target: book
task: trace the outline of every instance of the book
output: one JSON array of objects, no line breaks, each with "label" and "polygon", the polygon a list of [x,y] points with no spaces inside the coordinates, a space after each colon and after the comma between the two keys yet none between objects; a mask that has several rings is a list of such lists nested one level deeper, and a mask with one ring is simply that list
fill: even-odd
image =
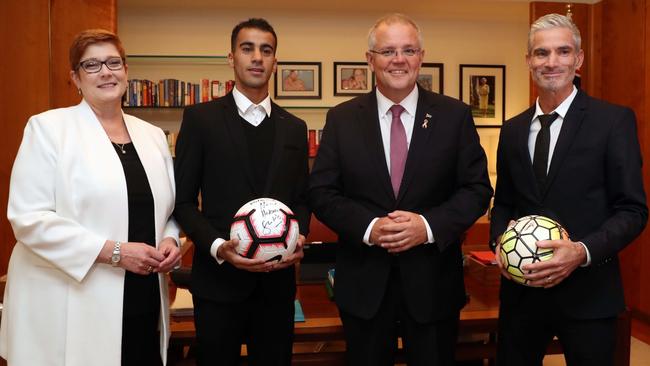
[{"label": "book", "polygon": [[311,157],[315,157],[316,155],[316,130],[312,129],[308,130],[308,156]]},{"label": "book", "polygon": [[333,268],[327,271],[327,280],[325,281],[325,285],[328,296],[329,299],[333,301],[334,299],[334,289],[335,273],[335,269]]},{"label": "book", "polygon": [[202,79],[201,82],[201,102],[208,102],[210,99],[210,83],[209,79]]},{"label": "book", "polygon": [[228,93],[233,89],[235,85],[235,81],[233,80],[227,80],[225,84],[225,93],[224,95]]},{"label": "book", "polygon": [[305,316],[299,300],[295,298],[294,305],[295,309],[294,316],[294,322],[305,322]]},{"label": "book", "polygon": [[333,289],[334,287],[335,269],[333,268],[329,270],[328,269],[327,277],[330,284]]},{"label": "book", "polygon": [[469,254],[470,259],[474,260],[480,264],[485,265],[496,265],[496,261],[495,254],[492,252],[488,250],[489,251],[470,251]]},{"label": "book", "polygon": [[217,80],[212,80],[211,83],[211,100],[214,100],[219,98],[220,97],[219,92],[220,82]]}]

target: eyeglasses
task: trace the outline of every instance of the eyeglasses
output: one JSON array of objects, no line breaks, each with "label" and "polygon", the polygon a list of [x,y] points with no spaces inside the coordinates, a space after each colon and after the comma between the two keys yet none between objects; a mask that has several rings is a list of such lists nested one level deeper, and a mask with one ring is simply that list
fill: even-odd
[{"label": "eyeglasses", "polygon": [[111,57],[104,61],[100,61],[95,59],[90,59],[79,62],[79,66],[87,73],[96,73],[100,71],[103,65],[107,65],[106,66],[109,70],[114,71],[121,70],[124,65],[123,59],[119,57]]},{"label": "eyeglasses", "polygon": [[412,57],[420,53],[421,49],[417,48],[407,48],[405,49],[400,49],[402,50],[394,49],[371,50],[369,50],[369,52],[377,54],[387,58],[392,58],[397,56],[400,51],[402,55],[406,57]]}]

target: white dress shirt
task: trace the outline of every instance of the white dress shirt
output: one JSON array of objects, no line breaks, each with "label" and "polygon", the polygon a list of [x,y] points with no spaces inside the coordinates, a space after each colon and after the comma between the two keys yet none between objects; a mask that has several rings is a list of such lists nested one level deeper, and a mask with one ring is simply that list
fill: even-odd
[{"label": "white dress shirt", "polygon": [[[395,103],[386,97],[376,88],[377,105],[377,109],[379,120],[380,129],[387,167],[390,169],[391,164],[390,159],[390,144],[392,117],[390,109]],[[410,147],[411,138],[413,132],[415,115],[417,107],[419,92],[416,84],[413,89],[399,104],[405,109],[401,116],[401,120],[404,126],[407,140],[407,147]],[[374,218],[369,225],[364,235],[363,242],[369,245],[374,245],[370,241],[370,234],[375,223],[380,218]],[[427,243],[432,243],[434,240],[432,232],[426,219],[420,215],[425,225],[427,232]]]},{"label": "white dress shirt", "polygon": [[235,86],[233,89],[233,97],[237,106],[239,115],[256,128],[267,116],[270,117],[272,108],[271,107],[270,94],[259,104],[255,104],[249,100],[246,96],[239,91]]},{"label": "white dress shirt", "polygon": [[[574,86],[571,94],[555,109],[555,110],[545,114],[551,114],[554,112],[558,114],[557,118],[550,126],[550,138],[547,171],[549,170],[554,150],[559,137],[563,122],[570,107],[577,94],[577,88]],[[544,114],[539,104],[539,97],[536,102],[536,108],[529,131],[528,144],[529,153],[532,163],[533,159],[535,146],[537,135],[541,128],[541,123],[538,117]],[[591,262],[591,258],[590,253],[586,245],[582,242],[577,242],[582,244],[586,252],[587,260],[582,266],[588,266]]]},{"label": "white dress shirt", "polygon": [[[550,167],[551,161],[556,143],[558,139],[564,119],[572,102],[577,94],[577,90],[574,85],[572,93],[553,111],[549,111],[548,115],[554,112],[558,113],[558,117],[550,126],[550,134],[549,155],[548,159],[547,172]],[[528,145],[531,162],[533,161],[534,152],[537,135],[541,128],[541,123],[538,117],[541,115],[545,114],[542,110],[539,104],[539,99],[536,100],[536,109],[531,123],[528,141]]]},{"label": "white dress shirt", "polygon": [[[232,93],[237,107],[239,116],[255,127],[259,126],[266,117],[270,117],[272,108],[271,107],[270,94],[259,104],[255,104],[251,101],[242,93],[235,86]],[[225,261],[217,256],[217,252],[219,248],[226,240],[222,238],[217,238],[212,244],[210,250],[211,255],[217,260],[218,264],[221,264]]]}]

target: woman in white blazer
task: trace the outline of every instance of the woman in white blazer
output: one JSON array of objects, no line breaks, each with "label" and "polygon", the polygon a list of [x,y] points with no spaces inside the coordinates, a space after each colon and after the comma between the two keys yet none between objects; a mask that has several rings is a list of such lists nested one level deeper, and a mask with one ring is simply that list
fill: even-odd
[{"label": "woman in white blazer", "polygon": [[160,129],[121,111],[121,99],[126,89],[127,69],[123,47],[115,34],[102,30],[87,30],[76,37],[70,49],[71,77],[83,98],[79,105],[45,112],[31,117],[27,124],[11,175],[8,214],[17,241],[10,259],[0,333],[0,354],[12,365],[22,366],[45,365],[87,366],[100,365],[165,365],[169,328],[167,286],[164,273],[169,271],[179,262],[178,227],[171,217],[175,194],[172,161],[164,134]]}]

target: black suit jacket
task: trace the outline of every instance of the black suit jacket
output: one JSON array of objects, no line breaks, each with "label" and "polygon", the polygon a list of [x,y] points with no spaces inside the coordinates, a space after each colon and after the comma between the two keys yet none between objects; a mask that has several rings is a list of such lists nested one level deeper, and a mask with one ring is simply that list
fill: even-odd
[{"label": "black suit jacket", "polygon": [[537,187],[528,148],[529,129],[535,108],[531,108],[506,122],[501,131],[497,156],[497,185],[491,220],[491,237],[494,238],[505,230],[509,220],[532,214],[541,214],[555,219],[566,228],[572,241],[583,241],[591,255],[592,264],[588,267],[580,267],[559,285],[548,290],[529,288],[504,279],[501,286],[501,301],[504,306],[517,306],[522,296],[544,302],[563,310],[567,316],[578,318],[596,318],[612,316],[623,310],[624,302],[617,254],[641,232],[647,221],[647,208],[641,172],[641,156],[637,136],[634,113],[628,108],[613,105],[590,97],[579,90],[567,113],[552,158],[545,188]]},{"label": "black suit jacket", "polygon": [[[336,268],[336,302],[342,310],[367,320],[376,314],[385,290],[392,262],[397,261],[400,267],[405,299],[409,310],[416,320],[424,322],[445,317],[460,309],[465,301],[460,237],[486,210],[492,192],[487,175],[485,154],[480,145],[469,107],[454,99],[420,89],[414,127],[403,178],[398,197],[394,197],[384,153],[377,111],[376,92],[372,92],[341,104],[329,111],[318,154],[310,177],[309,198],[312,209],[319,219],[339,234]],[[396,256],[391,255],[384,249],[363,243],[364,234],[373,217],[381,217],[395,210],[405,210],[424,215],[431,228],[436,243],[421,245]],[[429,120],[428,127],[423,126],[425,119]]]},{"label": "black suit jacket", "polygon": [[[306,200],[306,192],[308,175],[307,130],[304,122],[273,103],[271,117],[275,122],[274,146],[266,186],[263,192],[255,192],[250,161],[255,158],[249,155],[243,126],[232,93],[215,101],[186,107],[176,147],[175,171],[176,183],[176,204],[174,215],[184,231],[195,244],[191,283],[193,295],[221,302],[233,302],[243,300],[258,285],[264,286],[265,291],[280,296],[293,296],[295,292],[295,276],[293,267],[265,274],[253,273],[237,269],[225,261],[220,266],[208,251],[216,238],[229,239],[232,219],[237,210],[245,203],[255,198],[268,197],[280,200],[292,209],[298,218],[301,234],[306,235],[309,227],[309,212]],[[201,197],[200,208],[197,198],[200,192]]]}]

